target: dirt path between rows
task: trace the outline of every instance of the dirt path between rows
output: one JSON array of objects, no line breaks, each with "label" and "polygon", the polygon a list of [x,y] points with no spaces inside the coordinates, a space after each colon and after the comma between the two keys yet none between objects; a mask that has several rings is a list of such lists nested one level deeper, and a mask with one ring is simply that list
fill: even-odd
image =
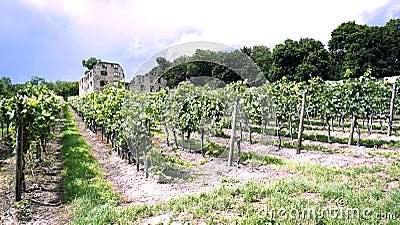
[{"label": "dirt path between rows", "polygon": [[17,208],[14,203],[14,184],[13,180],[14,172],[14,165],[13,148],[11,144],[11,140],[6,141],[1,144],[0,151],[2,153],[0,159],[0,224],[33,224],[37,225],[50,224],[67,224],[71,219],[68,214],[67,205],[64,201],[63,175],[63,162],[64,156],[62,152],[61,135],[62,124],[59,124],[58,131],[55,140],[49,141],[46,152],[42,152],[42,160],[37,167],[30,170],[25,170],[26,189],[22,194],[22,199]]},{"label": "dirt path between rows", "polygon": [[11,216],[11,212],[12,208],[10,206],[12,202],[13,197],[11,192],[13,187],[12,179],[13,159],[12,147],[10,138],[0,139],[0,220],[1,224],[5,224],[8,221],[13,221]]}]

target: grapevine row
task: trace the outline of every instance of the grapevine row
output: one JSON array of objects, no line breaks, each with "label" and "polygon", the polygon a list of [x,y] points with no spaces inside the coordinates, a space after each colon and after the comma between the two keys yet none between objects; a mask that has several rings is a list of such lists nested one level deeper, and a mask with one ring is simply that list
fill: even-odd
[{"label": "grapevine row", "polygon": [[42,153],[46,151],[48,142],[54,137],[54,132],[60,119],[63,102],[61,97],[57,96],[44,85],[34,85],[29,82],[17,90],[13,97],[2,96],[0,103],[0,119],[2,127],[2,134],[4,138],[4,132],[3,125],[6,124],[6,134],[12,134],[12,141],[16,146],[16,190],[15,197],[16,201],[21,200],[21,191],[26,188],[24,178],[24,170],[37,166],[42,159]]}]

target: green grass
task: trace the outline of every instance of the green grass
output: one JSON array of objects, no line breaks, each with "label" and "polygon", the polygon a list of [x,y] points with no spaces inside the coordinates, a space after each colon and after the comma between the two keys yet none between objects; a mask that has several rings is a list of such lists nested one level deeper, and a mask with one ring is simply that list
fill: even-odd
[{"label": "green grass", "polygon": [[[304,125],[304,129],[310,131],[322,130],[322,127],[317,127]],[[385,130],[377,129],[373,129],[372,133],[375,134],[387,134],[387,128],[383,129]],[[342,132],[342,128],[334,127],[334,130],[331,130],[337,132]],[[360,127],[360,131],[363,133],[367,133],[368,131],[367,129],[363,128]],[[399,135],[396,131],[396,134],[393,130],[392,134],[393,136],[397,136]],[[348,130],[345,131],[348,132]]]},{"label": "green grass", "polygon": [[[301,146],[301,150],[305,150],[318,151],[329,153],[342,153],[345,151],[341,150],[332,148],[320,145],[306,144],[302,144]],[[297,143],[285,141],[282,141],[282,147],[287,148],[297,148]],[[278,142],[275,141],[273,144],[276,146],[278,146]]]},{"label": "green grass", "polygon": [[177,153],[174,155],[168,155],[163,153],[159,153],[160,155],[170,162],[174,164],[175,164],[188,167],[192,165],[191,164],[189,161],[186,161],[180,158],[179,155],[179,153],[178,155],[176,150],[175,152]]},{"label": "green grass", "polygon": [[213,157],[223,156],[228,154],[228,147],[216,144],[214,142],[210,142],[204,149],[205,150],[205,154],[208,155],[215,156]]},{"label": "green grass", "polygon": [[254,152],[243,151],[241,155],[241,161],[243,162],[250,161],[250,162],[259,164],[264,165],[268,165],[272,164],[277,165],[283,165],[283,159],[268,155],[264,155]]},{"label": "green grass", "polygon": [[[208,142],[204,148],[205,154],[216,157],[220,156],[223,157],[227,156],[229,152],[228,151],[229,147],[216,144],[213,142]],[[302,144],[302,150],[309,150],[325,152],[330,153],[343,153],[343,150],[340,150],[320,145],[306,144]],[[282,147],[289,148],[297,148],[297,145],[298,144],[286,141],[282,141]],[[164,132],[159,129],[155,128],[152,130],[152,134],[164,138],[166,137]],[[192,138],[191,140],[193,149],[199,148],[200,144],[200,140]],[[261,128],[257,127],[252,127],[252,132],[261,132]],[[278,146],[278,142],[274,141],[270,143],[267,143],[273,145]],[[321,134],[319,137],[327,141],[327,137]],[[273,129],[268,129],[267,127],[267,132],[273,132]],[[312,139],[306,135],[304,135],[305,139]],[[177,135],[177,139],[181,140],[181,136]],[[283,133],[284,136],[290,136],[284,132]],[[182,146],[181,145],[180,141],[178,141],[178,146]],[[253,143],[257,143],[257,140],[253,140]],[[294,133],[294,136],[297,137],[297,133]],[[187,141],[185,139],[185,144]],[[341,141],[344,143],[344,140]],[[313,135],[308,135],[311,136]]]},{"label": "green grass", "polygon": [[[385,182],[395,178],[400,171],[400,167],[396,164],[345,169],[326,167],[318,164],[291,162],[276,163],[274,167],[281,167],[299,174],[294,177],[284,178],[275,182],[260,182],[250,181],[239,185],[239,180],[232,178],[223,178],[223,183],[221,187],[208,194],[204,193],[197,195],[186,196],[171,200],[166,210],[172,213],[172,219],[177,219],[182,223],[195,224],[202,221],[208,224],[322,224],[378,224],[382,223],[395,224],[400,223],[400,190],[397,188],[388,193],[381,192]],[[316,212],[325,215],[306,218],[296,218],[289,212],[308,212],[307,209],[312,209]],[[352,213],[365,212],[369,213],[365,218],[361,213],[355,218],[346,218],[347,213],[342,217],[327,214],[328,210],[340,210],[344,213],[348,212],[350,217]],[[393,218],[388,220],[371,218],[379,212]],[[388,178],[383,178],[376,172],[387,172]],[[287,213],[282,213],[282,208]],[[263,156],[255,156],[259,158]]]},{"label": "green grass", "polygon": [[[353,186],[342,182],[335,184],[328,182],[318,182],[303,176],[282,180],[275,183],[267,183],[250,181],[242,185],[234,185],[233,187],[224,183],[220,188],[208,194],[204,193],[196,196],[187,196],[171,200],[168,204],[168,209],[177,215],[183,212],[183,216],[179,218],[181,223],[195,224],[197,223],[192,221],[203,221],[207,224],[266,224],[270,223],[283,224],[369,224],[383,222],[385,220],[377,220],[370,218],[357,218],[351,219],[343,218],[339,218],[326,214],[320,218],[319,217],[301,218],[301,212],[307,212],[307,209],[312,209],[319,213],[331,209],[332,211],[340,209],[344,210],[348,209],[352,210],[367,211],[373,213],[384,213],[394,215],[399,215],[400,211],[398,205],[399,190],[397,190],[387,196],[381,193],[376,189],[358,191]],[[399,220],[387,221],[392,224],[397,224]],[[299,212],[299,218],[295,218],[296,213],[292,214],[289,212]]]},{"label": "green grass", "polygon": [[77,128],[72,115],[68,108],[64,106],[64,116],[66,120],[62,132],[62,145],[65,156],[64,167],[64,173],[65,179],[64,184],[66,192],[65,200],[70,202],[70,207],[74,220],[72,224],[97,224],[107,222],[108,215],[100,213],[111,207],[116,207],[117,203],[120,199],[120,197],[113,193],[111,187],[104,179],[98,163],[95,157],[91,154],[90,149],[86,142],[79,132]]},{"label": "green grass", "polygon": [[[276,130],[273,128],[268,127],[264,129],[260,127],[251,126],[251,128],[250,128],[252,132],[260,133],[264,133],[270,135],[274,135],[276,134]],[[248,132],[248,131],[245,127],[244,132]]]},{"label": "green grass", "polygon": [[[400,143],[396,141],[392,140],[384,140],[366,139],[362,139],[361,137],[360,142],[360,146],[371,147],[381,147],[385,146],[394,147],[400,147]],[[328,136],[324,134],[307,134],[303,133],[303,138],[306,140],[316,141],[328,143]],[[331,143],[349,144],[348,143],[348,137],[342,138],[335,137],[331,137]],[[357,142],[357,134],[355,131],[353,138],[352,145],[355,145]],[[281,134],[284,137],[290,137],[290,133],[286,131],[282,131]],[[293,132],[293,138],[297,140],[298,134],[297,132]]]},{"label": "green grass", "polygon": [[163,131],[159,128],[157,128],[151,127],[150,131],[152,136],[156,135],[162,137],[166,138],[165,137],[165,132]]},{"label": "green grass", "polygon": [[379,156],[387,158],[397,159],[396,160],[400,159],[400,154],[399,152],[383,151],[366,151],[366,153],[372,156]]},{"label": "green grass", "polygon": [[[396,147],[400,148],[400,143],[392,140],[387,141],[385,140],[363,139],[361,137],[360,142],[360,146],[371,147]],[[306,140],[316,141],[328,143],[328,136],[325,134],[307,134],[303,133],[303,138]],[[266,128],[263,132],[262,128],[253,126],[251,128],[252,132],[260,133],[264,132],[269,135],[276,135],[276,130],[273,128]],[[330,141],[333,143],[348,144],[348,137],[341,138],[335,137],[331,137]],[[285,129],[281,131],[281,136],[284,137],[290,137],[290,133],[286,130]],[[355,131],[353,138],[352,145],[355,145],[357,142],[357,134]],[[295,130],[293,133],[293,138],[297,140],[298,134]],[[313,125],[320,125],[320,122],[316,121],[312,121]],[[258,140],[252,140],[255,144]],[[246,128],[243,132],[247,132]]]},{"label": "green grass", "polygon": [[[364,139],[360,139],[360,146],[371,147],[381,147],[385,145],[387,146],[396,147],[400,147],[400,143],[397,142],[393,140],[388,141],[384,140]],[[315,140],[315,136],[318,141],[323,142],[328,142],[328,138],[327,135],[320,135],[322,134],[313,135],[303,134],[303,137],[308,140]],[[343,138],[331,137],[331,142],[334,143],[347,144],[348,142],[348,138]],[[352,143],[354,146],[357,142],[357,138],[355,132]]]},{"label": "green grass", "polygon": [[[306,120],[304,121],[305,125],[306,125],[321,126],[321,127],[325,125],[319,121],[311,120]],[[373,131],[376,131],[384,129],[385,131],[387,128],[387,124],[386,122],[382,122],[382,126],[374,124],[372,126]],[[366,120],[364,125],[363,126],[362,121],[360,118],[358,121],[360,129],[368,129],[368,124],[367,126]],[[339,128],[339,124],[336,122],[333,123],[335,130],[338,129],[342,130],[342,124]],[[351,123],[346,121],[344,126],[345,128],[349,128],[351,127]],[[400,126],[394,126],[392,127],[396,130],[400,130]],[[393,121],[397,121],[399,120],[395,120]]]}]

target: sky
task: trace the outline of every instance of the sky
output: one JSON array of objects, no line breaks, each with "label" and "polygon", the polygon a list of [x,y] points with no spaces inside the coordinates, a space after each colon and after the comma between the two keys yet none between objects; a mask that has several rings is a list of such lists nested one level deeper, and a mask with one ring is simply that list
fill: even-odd
[{"label": "sky", "polygon": [[283,43],[287,39],[313,38],[322,41],[325,45],[329,41],[331,32],[343,22],[354,21],[359,24],[383,26],[389,19],[400,18],[400,0],[281,0],[277,1],[265,0],[248,0],[244,1],[228,0],[103,0],[0,0],[0,77],[5,76],[10,77],[13,83],[22,83],[30,80],[32,76],[42,77],[49,81],[63,80],[70,81],[79,80],[86,70],[82,66],[81,60],[96,57],[104,61],[119,62],[122,66],[128,81],[137,73],[138,69],[150,57],[169,47],[179,44],[197,41],[215,42],[234,48],[240,48],[244,46],[265,45],[272,49],[277,44]]}]

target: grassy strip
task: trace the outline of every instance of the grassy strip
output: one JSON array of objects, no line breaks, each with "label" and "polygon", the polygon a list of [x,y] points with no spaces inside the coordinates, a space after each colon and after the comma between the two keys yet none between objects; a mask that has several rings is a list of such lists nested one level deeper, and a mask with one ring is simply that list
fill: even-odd
[{"label": "grassy strip", "polygon": [[[309,121],[305,120],[304,123],[304,128],[308,130],[321,130],[317,128],[318,127],[320,127],[321,129],[325,125],[319,121]],[[373,125],[373,133],[386,134],[387,126]],[[267,127],[264,132],[268,134],[270,134],[274,135],[276,132],[275,128]],[[262,128],[253,126],[251,128],[252,132],[256,132],[260,133],[262,132]],[[340,130],[341,132],[342,126],[338,127],[338,123],[334,123],[334,129],[335,131]],[[359,124],[360,129],[367,130],[369,126],[365,125]],[[350,128],[351,124],[349,123],[345,123],[345,128]],[[394,130],[400,130],[400,126],[393,126]],[[295,129],[298,129],[297,125],[296,127],[295,125]],[[312,127],[312,126],[318,126],[317,127]],[[226,128],[230,128],[228,127],[223,127]],[[247,131],[247,129],[244,130]]]},{"label": "grassy strip", "polygon": [[[384,140],[364,139],[360,139],[360,146],[371,147],[381,147],[385,146],[396,147],[400,147],[400,143],[397,142],[393,140],[388,141]],[[303,133],[303,137],[305,140],[318,141],[328,143],[328,136],[323,134],[307,134]],[[348,139],[347,137],[345,138],[331,137],[331,143],[335,143],[346,144],[348,143]],[[251,127],[252,132],[261,133],[262,133],[262,129],[258,127]],[[267,134],[274,135],[274,129],[272,128],[267,128],[266,131]],[[289,132],[285,131],[281,131],[281,135],[284,137],[290,137],[290,136]],[[355,133],[352,144],[354,145],[358,142],[357,141],[356,133]],[[297,139],[298,134],[297,132],[293,132],[293,139]]]},{"label": "grassy strip", "polygon": [[283,165],[284,163],[284,161],[280,158],[275,157],[270,155],[266,155],[260,154],[256,152],[243,151],[241,155],[241,161],[244,162],[249,161],[253,163],[264,165],[268,165],[272,164],[277,165]]},{"label": "grassy strip", "polygon": [[[317,127],[305,125],[304,128],[305,130],[309,131],[313,131],[322,130],[322,127]],[[387,131],[385,130],[376,130],[374,129],[372,133],[373,134],[387,134]],[[335,127],[333,131],[338,132],[342,132],[342,129],[340,128]],[[366,133],[369,131],[366,129],[359,128],[362,133]],[[393,132],[392,134],[393,136],[397,136],[399,135]],[[326,132],[326,129],[322,131]],[[347,132],[348,132],[348,130],[344,130]],[[296,127],[297,129],[298,131],[298,127]]]},{"label": "grassy strip", "polygon": [[[381,147],[385,146],[396,147],[400,147],[400,143],[393,140],[388,141],[384,140],[364,139],[360,139],[360,146],[371,147]],[[303,133],[303,138],[306,140],[312,140],[310,141],[316,140],[322,142],[328,143],[328,136],[323,134],[307,134]],[[348,143],[348,139],[347,137],[345,138],[331,137],[331,143],[335,143],[346,144]],[[257,127],[250,127],[253,132],[261,133],[261,128]],[[281,134],[284,137],[290,137],[290,133],[286,131],[282,131]],[[352,144],[355,145],[357,142],[357,135],[355,132]],[[297,139],[298,134],[297,132],[293,132],[293,139]],[[270,133],[274,130],[271,128],[267,128],[267,132]]]},{"label": "grassy strip", "polygon": [[[318,151],[322,152],[331,153],[344,153],[344,151],[342,150],[332,148],[320,145],[306,144],[302,144],[301,147],[302,150]],[[285,141],[282,141],[282,147],[287,148],[297,148],[297,143]],[[278,146],[278,142],[275,141],[273,144],[275,145],[273,146]]]},{"label": "grassy strip", "polygon": [[[393,140],[388,141],[384,140],[364,139],[360,139],[360,146],[371,147],[381,147],[385,145],[387,146],[396,147],[400,147],[400,143],[397,142]],[[317,141],[328,143],[328,137],[327,135],[317,134],[303,134],[303,138],[307,140],[319,140]],[[348,142],[348,138],[343,138],[331,137],[331,142],[334,143],[347,144]],[[357,142],[357,138],[355,133],[352,143],[354,146]],[[294,133],[294,138],[297,138],[297,133]],[[284,136],[288,136],[287,134]]]},{"label": "grassy strip", "polygon": [[[321,126],[321,127],[325,125],[326,126],[325,124],[320,122],[321,121],[309,120],[305,120],[304,122],[306,125]],[[383,122],[383,126],[378,125],[374,124],[372,126],[373,131],[384,129],[387,129],[387,125],[386,122]],[[366,124],[363,125],[362,122],[359,122],[359,125],[360,129],[368,129],[368,125]],[[342,129],[342,125],[338,126],[340,125],[336,122],[333,123],[335,129]],[[345,122],[344,126],[345,128],[349,128],[351,127],[351,123],[349,123]],[[400,126],[394,126],[392,127],[396,130],[400,130]]]},{"label": "grassy strip", "polygon": [[377,156],[377,155],[387,158],[391,158],[397,160],[399,160],[400,158],[400,154],[399,152],[383,151],[366,151],[366,153],[372,156]]},{"label": "grassy strip", "polygon": [[62,144],[65,155],[65,159],[64,163],[65,169],[65,177],[66,200],[71,203],[71,209],[74,220],[73,224],[86,224],[91,223],[93,224],[102,221],[102,214],[97,212],[116,205],[119,199],[119,197],[113,193],[111,187],[104,179],[98,163],[95,157],[90,153],[90,149],[85,140],[81,135],[74,121],[73,115],[66,106],[64,109],[64,116],[66,120],[64,126],[62,133]]},{"label": "grassy strip", "polygon": [[[220,156],[224,156],[228,153],[229,147],[225,146],[219,145],[213,142],[209,142],[205,147],[204,150],[206,154],[206,155],[210,155],[216,157]],[[306,150],[319,151],[330,153],[343,153],[343,150],[340,150],[319,145],[306,144],[302,144],[302,150]],[[297,148],[297,144],[295,143],[290,142],[286,141],[282,141],[282,147],[289,148]],[[152,129],[152,134],[155,135],[165,138],[165,133],[163,132],[159,129],[155,128],[156,129]],[[191,139],[193,148],[200,148],[200,140],[192,138]],[[252,131],[255,132],[261,132],[261,128],[255,127],[251,127]],[[266,143],[276,146],[278,146],[278,142],[274,141],[269,142],[271,143]],[[274,130],[272,129],[267,128],[267,132],[271,131],[273,133]],[[177,139],[180,140],[181,136],[177,135]],[[181,146],[179,140],[178,142],[178,146]],[[257,143],[257,140],[253,140],[254,143]],[[297,136],[297,133],[294,134]]]}]

